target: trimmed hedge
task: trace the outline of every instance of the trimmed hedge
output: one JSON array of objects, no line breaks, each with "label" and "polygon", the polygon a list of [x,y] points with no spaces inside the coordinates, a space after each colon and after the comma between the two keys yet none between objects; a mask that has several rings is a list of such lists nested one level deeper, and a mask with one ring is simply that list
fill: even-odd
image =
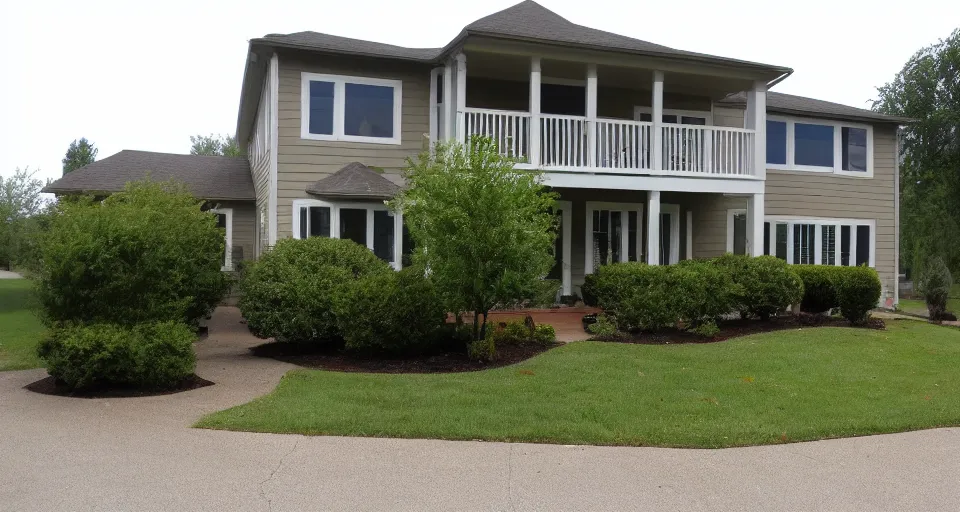
[{"label": "trimmed hedge", "polygon": [[428,350],[436,344],[446,319],[446,311],[432,284],[425,276],[421,268],[409,267],[397,272],[372,273],[359,279],[338,296],[335,311],[339,326],[343,334],[346,349],[357,352],[366,353],[414,354]]},{"label": "trimmed hedge", "polygon": [[132,327],[113,324],[95,324],[84,326],[59,327],[52,330],[52,336],[39,344],[37,352],[46,365],[48,372],[61,383],[71,388],[96,388],[114,386],[133,386],[152,389],[161,389],[175,386],[193,373],[195,366],[195,357],[192,344],[196,337],[193,331],[184,324],[169,321],[157,323],[146,323]]},{"label": "trimmed hedge", "polygon": [[752,257],[729,254],[713,259],[713,264],[725,269],[736,285],[731,311],[740,311],[742,317],[755,317],[765,320],[785,310],[788,306],[798,303],[803,296],[803,283],[786,262],[773,256]]},{"label": "trimmed hedge", "polygon": [[392,273],[392,269],[365,247],[345,239],[313,237],[306,239],[285,239],[278,242],[272,250],[262,255],[258,261],[248,266],[240,283],[241,296],[238,305],[252,333],[261,338],[273,338],[279,342],[321,343],[338,342],[342,336],[335,309],[342,296],[356,280],[370,275]]},{"label": "trimmed hedge", "polygon": [[860,324],[868,320],[870,310],[876,307],[882,292],[882,286],[878,274],[874,269],[864,266],[858,267],[847,267],[845,275],[838,288],[839,305],[844,318],[854,324]]},{"label": "trimmed hedge", "polygon": [[846,271],[852,267],[844,267],[824,265],[795,265],[790,268],[803,280],[804,292],[801,302],[801,311],[809,313],[823,313],[840,307],[838,291],[839,285],[846,275]]}]

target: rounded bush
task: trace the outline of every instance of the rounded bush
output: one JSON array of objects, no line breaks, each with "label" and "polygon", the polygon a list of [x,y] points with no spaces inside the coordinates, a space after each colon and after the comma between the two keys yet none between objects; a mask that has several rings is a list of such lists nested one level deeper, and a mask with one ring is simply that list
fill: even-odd
[{"label": "rounded bush", "polygon": [[812,313],[823,313],[839,307],[838,287],[844,278],[849,267],[842,267],[823,265],[794,265],[790,269],[798,275],[803,283],[804,290],[800,305],[803,312]]},{"label": "rounded bush", "polygon": [[338,341],[343,336],[335,313],[335,305],[354,281],[368,275],[393,273],[391,268],[366,248],[346,239],[313,237],[306,239],[285,239],[278,242],[272,250],[262,255],[258,261],[248,266],[240,283],[241,296],[238,305],[252,333],[262,338],[274,338],[277,342],[326,343]]},{"label": "rounded bush", "polygon": [[584,281],[580,288],[581,299],[586,306],[593,307],[598,307],[598,303],[596,293],[596,274],[588,274],[584,276]]},{"label": "rounded bush", "polygon": [[728,254],[714,260],[714,264],[727,270],[736,285],[733,309],[740,311],[742,316],[753,316],[765,320],[783,311],[786,307],[799,302],[803,296],[803,283],[796,273],[792,272],[786,262],[773,256],[750,257]]},{"label": "rounded bush", "polygon": [[195,357],[192,344],[196,337],[192,330],[183,323],[169,322],[147,323],[133,327],[114,324],[98,324],[58,327],[52,330],[52,335],[38,346],[38,354],[46,364],[49,374],[69,388],[99,388],[117,386],[132,386],[150,389],[160,389],[174,386],[193,373],[195,366]]},{"label": "rounded bush", "polygon": [[401,355],[410,355],[426,351],[439,341],[437,335],[446,322],[446,311],[432,284],[418,267],[409,267],[397,272],[372,273],[355,281],[339,295],[335,311],[347,350],[363,353],[385,353]]},{"label": "rounded bush", "polygon": [[864,266],[858,267],[847,267],[845,276],[838,289],[840,307],[842,316],[853,324],[859,324],[865,322],[869,317],[870,310],[877,307],[882,291],[882,286],[878,274],[874,269]]},{"label": "rounded bush", "polygon": [[224,249],[224,233],[217,225],[215,216],[201,210],[202,202],[196,199],[178,184],[144,182],[129,183],[125,190],[96,203],[85,199],[60,201],[40,239],[41,263],[35,277],[36,292],[45,322],[53,326],[71,323],[107,323],[127,325],[170,320],[194,325],[218,304],[230,283],[221,270],[221,259]]}]

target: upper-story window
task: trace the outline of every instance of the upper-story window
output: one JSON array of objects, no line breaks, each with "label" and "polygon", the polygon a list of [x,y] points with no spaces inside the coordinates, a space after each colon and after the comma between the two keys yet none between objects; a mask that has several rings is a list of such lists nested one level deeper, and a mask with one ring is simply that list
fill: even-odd
[{"label": "upper-story window", "polygon": [[301,138],[316,140],[332,140],[387,144],[401,144],[401,106],[402,86],[400,80],[393,80],[308,73],[302,73],[301,96]]},{"label": "upper-story window", "polygon": [[873,131],[871,126],[823,120],[796,119],[768,116],[766,127],[767,149],[766,148],[768,168],[774,169],[825,172],[861,177],[873,177]]}]

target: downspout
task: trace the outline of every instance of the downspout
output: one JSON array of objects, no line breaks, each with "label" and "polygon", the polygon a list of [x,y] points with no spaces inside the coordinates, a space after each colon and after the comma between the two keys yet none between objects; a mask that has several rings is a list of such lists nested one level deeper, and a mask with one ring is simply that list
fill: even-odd
[{"label": "downspout", "polygon": [[894,194],[895,232],[894,243],[895,241],[894,254],[895,258],[894,263],[894,283],[893,306],[899,305],[899,287],[900,265],[900,156],[899,151],[900,143],[901,129],[898,125],[896,132],[894,148],[895,152],[894,157],[894,175],[895,189]]}]

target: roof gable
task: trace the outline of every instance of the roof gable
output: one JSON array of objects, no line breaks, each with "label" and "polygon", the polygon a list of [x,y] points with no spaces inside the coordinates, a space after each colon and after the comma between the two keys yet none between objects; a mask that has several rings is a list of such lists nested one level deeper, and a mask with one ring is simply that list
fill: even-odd
[{"label": "roof gable", "polygon": [[305,191],[311,194],[327,197],[366,199],[388,199],[392,197],[400,190],[398,186],[379,173],[358,162],[351,162],[335,173],[307,186]]}]

